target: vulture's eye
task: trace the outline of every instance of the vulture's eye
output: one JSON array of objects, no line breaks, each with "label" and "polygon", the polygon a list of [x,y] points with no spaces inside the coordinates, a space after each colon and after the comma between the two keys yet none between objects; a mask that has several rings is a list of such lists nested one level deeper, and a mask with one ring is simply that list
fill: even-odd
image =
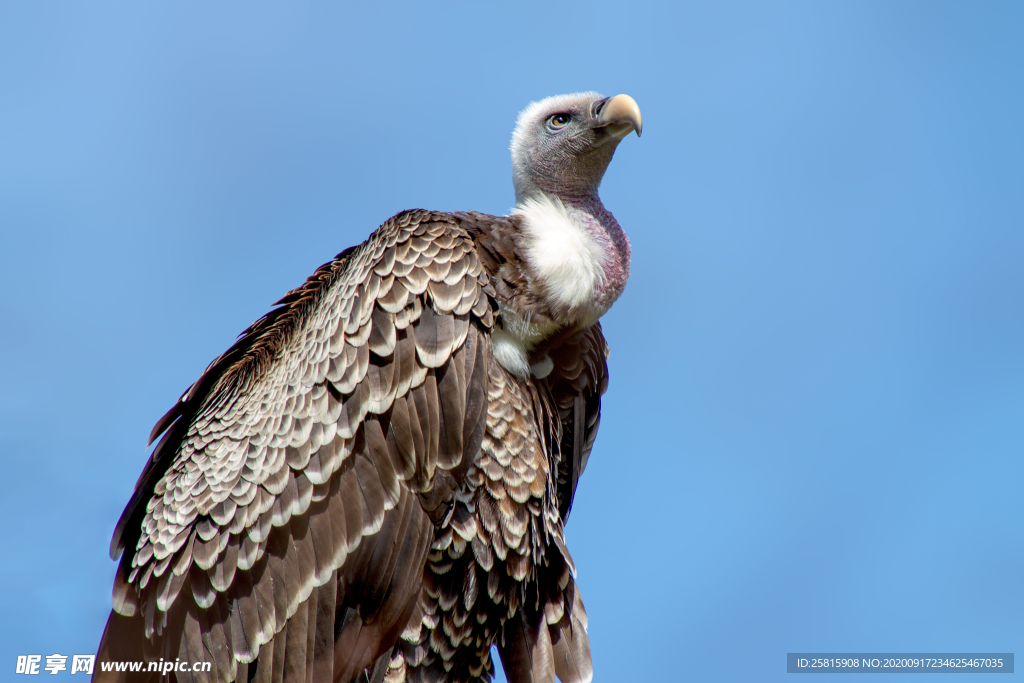
[{"label": "vulture's eye", "polygon": [[552,130],[557,130],[562,128],[570,121],[571,117],[568,113],[559,113],[551,116],[547,121],[548,128]]}]

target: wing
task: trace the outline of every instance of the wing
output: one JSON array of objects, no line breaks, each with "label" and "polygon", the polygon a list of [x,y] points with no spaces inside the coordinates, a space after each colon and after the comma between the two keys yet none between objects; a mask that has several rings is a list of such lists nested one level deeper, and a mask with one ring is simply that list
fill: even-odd
[{"label": "wing", "polygon": [[451,215],[414,211],[393,217],[358,247],[345,251],[280,301],[281,306],[253,325],[228,352],[216,360],[154,428],[153,437],[162,435],[116,528],[111,548],[114,557],[123,552],[115,582],[112,614],[100,646],[100,660],[157,659],[213,663],[211,673],[175,673],[179,680],[349,680],[388,651],[416,608],[434,524],[443,521],[483,434],[488,338],[497,305],[470,238]]},{"label": "wing", "polygon": [[[545,569],[562,572],[555,581],[538,581],[548,591],[533,608],[528,604],[504,624],[498,647],[506,675],[510,682],[553,681],[555,673],[562,682],[589,683],[593,677],[586,613],[575,580],[575,567],[559,529],[551,538],[559,551]],[[538,388],[546,392],[557,420],[549,437],[558,443],[555,480],[561,526],[568,520],[578,480],[585,468],[595,440],[600,419],[600,400],[607,387],[607,366],[608,348],[598,323],[581,331],[552,339],[534,353],[538,361],[546,353],[554,364],[551,373],[537,382]]]},{"label": "wing", "polygon": [[596,438],[600,421],[601,397],[608,388],[608,376],[607,361],[609,350],[599,322],[546,350],[552,361],[554,369],[543,381],[547,383],[561,424],[561,432],[559,440],[560,458],[557,470],[557,487],[561,519],[566,522],[570,513],[578,481],[585,469]]}]

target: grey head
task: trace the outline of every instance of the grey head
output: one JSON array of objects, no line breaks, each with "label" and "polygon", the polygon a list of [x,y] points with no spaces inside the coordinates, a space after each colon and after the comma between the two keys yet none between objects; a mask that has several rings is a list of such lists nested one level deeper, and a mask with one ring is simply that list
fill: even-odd
[{"label": "grey head", "polygon": [[511,143],[513,178],[517,204],[540,193],[553,195],[565,200],[585,200],[597,197],[597,190],[618,143],[633,130],[640,136],[642,128],[641,114],[637,103],[628,95],[604,97],[594,91],[549,97],[531,104],[519,114]]}]

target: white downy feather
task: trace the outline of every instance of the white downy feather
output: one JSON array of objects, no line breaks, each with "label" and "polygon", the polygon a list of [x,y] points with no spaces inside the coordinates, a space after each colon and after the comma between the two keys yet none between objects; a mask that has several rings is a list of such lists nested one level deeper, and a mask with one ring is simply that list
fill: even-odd
[{"label": "white downy feather", "polygon": [[559,199],[542,194],[526,199],[514,209],[514,213],[521,215],[526,242],[526,259],[547,288],[552,306],[578,310],[583,309],[593,302],[598,287],[604,278],[604,250],[590,232],[574,218],[571,211]]}]

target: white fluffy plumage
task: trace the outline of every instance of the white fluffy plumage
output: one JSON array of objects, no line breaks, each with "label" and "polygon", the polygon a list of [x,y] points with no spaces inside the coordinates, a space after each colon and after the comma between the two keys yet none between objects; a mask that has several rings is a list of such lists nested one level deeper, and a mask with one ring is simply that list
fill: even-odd
[{"label": "white fluffy plumage", "polygon": [[578,218],[560,199],[541,194],[526,199],[512,211],[522,217],[523,230],[527,238],[526,255],[527,261],[547,288],[553,307],[580,310],[590,305],[604,276],[605,250]]},{"label": "white fluffy plumage", "polygon": [[508,332],[499,328],[492,333],[492,352],[494,357],[507,371],[521,380],[525,381],[530,374],[530,368],[523,340],[515,337]]}]

